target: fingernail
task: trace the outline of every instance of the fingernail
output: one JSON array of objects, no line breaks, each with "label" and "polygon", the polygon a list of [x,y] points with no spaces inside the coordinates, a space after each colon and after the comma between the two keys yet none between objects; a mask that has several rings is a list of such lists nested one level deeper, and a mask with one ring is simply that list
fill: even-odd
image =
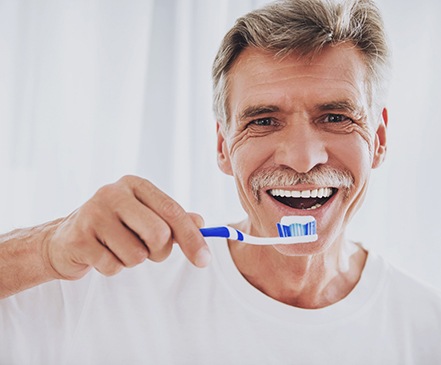
[{"label": "fingernail", "polygon": [[211,258],[212,258],[211,254],[207,247],[203,247],[197,252],[195,260],[195,265],[200,268],[203,268],[207,266],[211,262]]}]

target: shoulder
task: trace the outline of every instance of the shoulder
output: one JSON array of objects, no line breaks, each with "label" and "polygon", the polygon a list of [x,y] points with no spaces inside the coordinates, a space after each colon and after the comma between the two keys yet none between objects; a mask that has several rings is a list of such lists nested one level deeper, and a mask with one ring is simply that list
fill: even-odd
[{"label": "shoulder", "polygon": [[380,256],[373,255],[373,260],[377,260],[384,269],[384,286],[382,292],[382,296],[394,304],[397,312],[406,311],[412,313],[416,313],[420,315],[424,314],[437,317],[441,322],[441,290],[430,285],[391,263]]},{"label": "shoulder", "polygon": [[385,261],[388,268],[388,273],[391,281],[391,285],[396,286],[404,290],[410,294],[417,294],[424,297],[428,299],[431,298],[436,301],[441,301],[441,289],[435,287],[429,284],[389,262]]}]

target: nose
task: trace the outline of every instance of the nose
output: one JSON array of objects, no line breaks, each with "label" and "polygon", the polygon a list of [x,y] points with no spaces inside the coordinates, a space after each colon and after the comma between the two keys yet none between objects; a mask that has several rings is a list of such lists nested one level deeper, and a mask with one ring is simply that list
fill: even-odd
[{"label": "nose", "polygon": [[277,165],[289,167],[300,173],[305,173],[309,171],[314,167],[321,164],[325,164],[328,160],[328,153],[326,147],[326,141],[323,132],[314,127],[312,124],[306,121],[301,123],[297,123],[284,128],[280,133],[280,139],[277,144],[275,151],[274,158]]}]

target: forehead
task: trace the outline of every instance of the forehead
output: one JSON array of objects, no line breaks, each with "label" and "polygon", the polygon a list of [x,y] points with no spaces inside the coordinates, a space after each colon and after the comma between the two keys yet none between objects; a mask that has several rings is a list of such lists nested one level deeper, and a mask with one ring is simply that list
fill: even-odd
[{"label": "forehead", "polygon": [[244,109],[258,105],[276,105],[280,110],[293,111],[301,111],[323,104],[339,101],[345,101],[363,108],[367,108],[366,79],[367,71],[360,52],[355,47],[343,44],[337,46],[327,47],[319,55],[301,57],[297,54],[291,54],[282,58],[275,57],[273,53],[255,48],[247,48],[240,55],[231,69],[228,77],[229,89],[229,103],[230,114],[234,119],[238,117]]}]

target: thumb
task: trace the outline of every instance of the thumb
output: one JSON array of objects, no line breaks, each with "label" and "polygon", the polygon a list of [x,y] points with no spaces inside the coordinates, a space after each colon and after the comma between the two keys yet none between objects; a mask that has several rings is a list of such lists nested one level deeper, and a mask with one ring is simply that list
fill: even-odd
[{"label": "thumb", "polygon": [[203,217],[196,213],[190,212],[188,213],[191,218],[197,227],[200,228],[204,227],[205,223]]},{"label": "thumb", "polygon": [[[194,260],[196,266],[200,267],[204,267],[208,265],[211,260],[211,254],[209,250],[207,245],[206,244],[203,246],[197,251],[196,256]],[[205,223],[203,217],[196,213],[190,212],[188,213],[192,220],[198,228],[200,228],[204,227]]]},{"label": "thumb", "polygon": [[[191,236],[187,235],[185,241],[178,236],[174,236],[174,241],[178,243],[186,257],[196,266],[201,268],[208,266],[211,260],[211,254],[208,246],[205,240],[202,236],[198,229],[204,226],[204,219],[200,215],[196,213],[188,212],[187,215],[191,220],[194,225],[191,229]],[[185,235],[181,236],[185,238]]]}]

